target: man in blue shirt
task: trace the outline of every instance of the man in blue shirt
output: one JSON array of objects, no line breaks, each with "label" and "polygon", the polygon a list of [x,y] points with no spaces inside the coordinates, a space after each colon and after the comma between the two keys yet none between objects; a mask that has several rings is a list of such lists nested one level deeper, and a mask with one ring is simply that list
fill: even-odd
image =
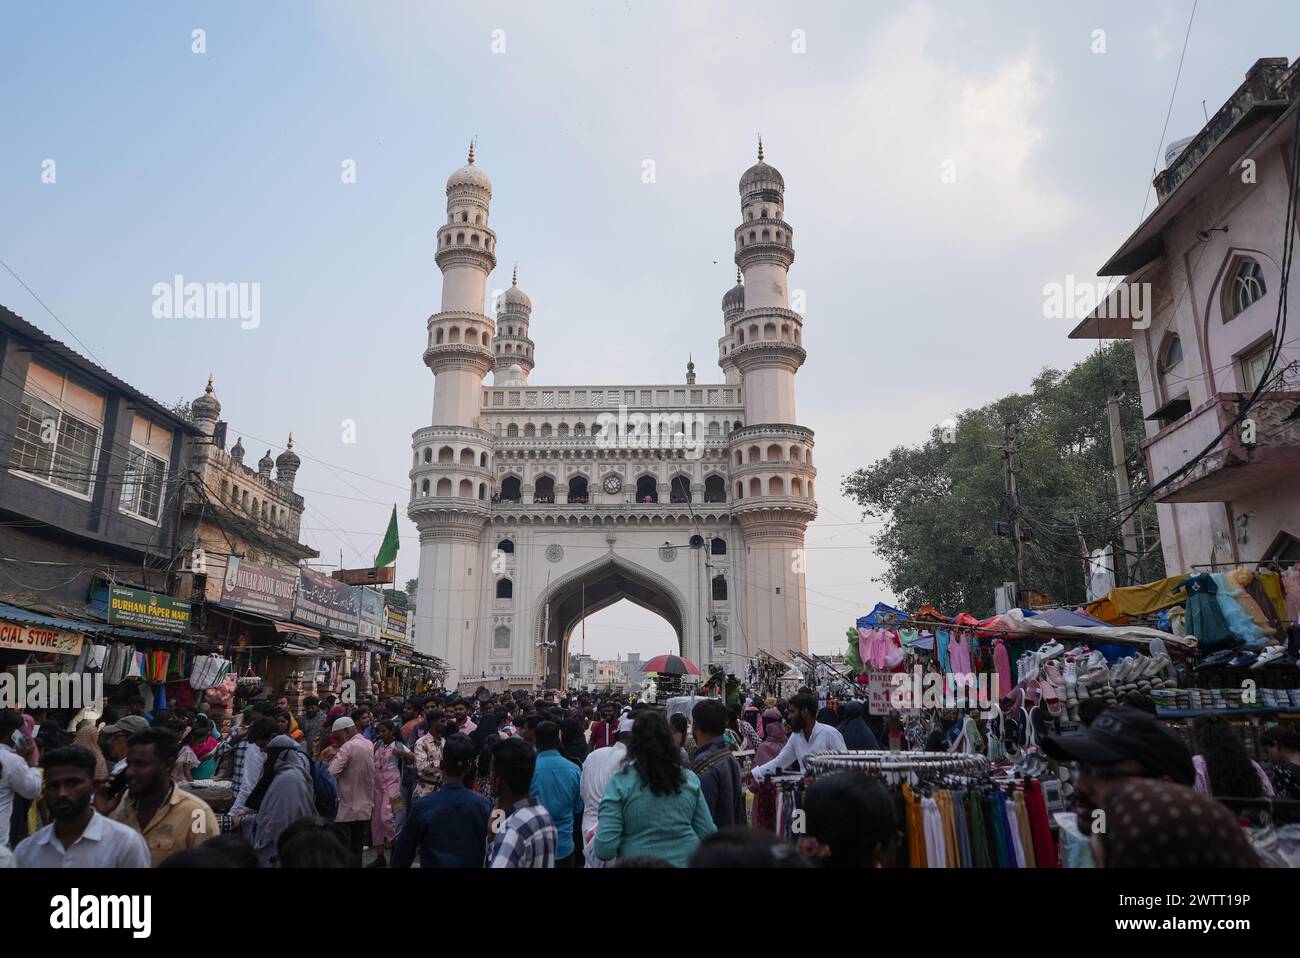
[{"label": "man in blue shirt", "polygon": [[443,783],[440,789],[415,802],[399,835],[390,868],[409,868],[419,848],[421,868],[483,868],[492,804],[483,796],[465,787],[463,780],[476,758],[476,749],[467,736],[455,735],[445,741],[442,758]]},{"label": "man in blue shirt", "polygon": [[581,770],[579,766],[565,758],[559,750],[560,739],[559,726],[553,721],[544,721],[536,726],[535,739],[538,752],[529,796],[538,799],[551,815],[557,832],[556,867],[577,867],[582,859],[576,852],[575,827],[580,830],[583,805],[581,794]]}]

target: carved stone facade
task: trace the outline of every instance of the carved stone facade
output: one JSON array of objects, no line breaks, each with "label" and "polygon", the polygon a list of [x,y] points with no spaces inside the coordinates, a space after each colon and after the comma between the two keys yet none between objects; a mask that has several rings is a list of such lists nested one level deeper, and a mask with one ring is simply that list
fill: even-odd
[{"label": "carved stone facade", "polygon": [[808,647],[802,548],[805,526],[816,516],[812,431],[795,423],[794,376],[804,359],[801,314],[789,308],[785,277],[794,257],[792,230],[784,221],[784,181],[763,159],[759,160],[741,179],[742,226],[736,230],[738,283],[724,298],[724,331],[718,350],[725,383],[696,383],[693,362],[683,384],[532,386],[531,301],[515,282],[498,301],[495,321],[485,314],[487,277],[495,266],[496,236],[487,226],[492,184],[472,160],[448,180],[448,224],[440,228],[437,262],[444,274],[442,310],[429,319],[425,362],[436,375],[432,424],[414,433],[408,514],[419,528],[421,548],[415,646],[450,663],[456,678],[507,674],[518,686],[560,685],[565,681],[569,637],[582,618],[623,598],[656,612],[674,628],[683,654],[702,667],[764,650],[779,653]]}]

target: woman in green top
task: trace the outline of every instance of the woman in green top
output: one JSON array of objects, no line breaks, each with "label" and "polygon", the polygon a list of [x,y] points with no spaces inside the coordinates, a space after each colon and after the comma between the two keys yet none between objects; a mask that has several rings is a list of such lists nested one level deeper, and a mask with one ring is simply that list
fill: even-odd
[{"label": "woman in green top", "polygon": [[645,710],[635,717],[626,759],[606,787],[601,801],[594,850],[600,860],[640,857],[657,858],[677,867],[685,867],[701,839],[717,831],[695,773],[682,766],[665,717],[657,711]]}]

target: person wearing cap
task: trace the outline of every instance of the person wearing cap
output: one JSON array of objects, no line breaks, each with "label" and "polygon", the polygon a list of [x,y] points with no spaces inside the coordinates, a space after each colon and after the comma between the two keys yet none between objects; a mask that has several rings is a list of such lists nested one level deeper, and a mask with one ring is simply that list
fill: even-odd
[{"label": "person wearing cap", "polygon": [[336,779],[339,795],[339,806],[335,821],[340,837],[349,850],[353,867],[361,868],[363,852],[367,841],[373,811],[375,784],[375,773],[373,747],[364,737],[351,718],[345,716],[335,719],[331,729],[331,736],[341,744],[329,764],[329,771]]},{"label": "person wearing cap", "polygon": [[609,781],[625,760],[627,752],[627,740],[633,728],[633,721],[630,716],[624,716],[616,725],[612,746],[591,751],[583,762],[580,783],[580,793],[583,804],[582,824],[583,852],[588,867],[608,867],[608,863],[602,861],[595,856],[594,847],[600,804]]},{"label": "person wearing cap", "polygon": [[1119,782],[1109,791],[1104,805],[1107,827],[1090,835],[1094,858],[1100,868],[1163,868],[1186,869],[1261,867],[1261,862],[1244,830],[1227,807],[1210,797],[1185,786],[1164,781],[1138,778]]},{"label": "person wearing cap", "polygon": [[110,770],[110,779],[122,773],[126,767],[127,743],[130,736],[148,730],[151,726],[146,718],[136,715],[127,715],[102,729],[101,734],[115,763]]},{"label": "person wearing cap", "polygon": [[1104,808],[1112,792],[1129,779],[1153,779],[1167,781],[1189,787],[1196,781],[1196,771],[1190,751],[1180,737],[1147,712],[1126,706],[1114,706],[1097,716],[1087,730],[1081,733],[1045,736],[1042,750],[1052,759],[1073,761],[1076,765],[1074,798],[1081,815],[1091,817],[1095,811]]}]

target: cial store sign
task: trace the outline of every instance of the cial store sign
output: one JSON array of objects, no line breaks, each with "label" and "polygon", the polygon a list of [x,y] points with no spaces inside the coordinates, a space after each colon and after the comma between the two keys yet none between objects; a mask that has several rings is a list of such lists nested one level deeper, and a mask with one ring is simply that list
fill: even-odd
[{"label": "cial store sign", "polygon": [[54,653],[65,655],[79,655],[84,638],[83,634],[45,626],[20,624],[6,621],[0,621],[0,648],[11,650]]}]

